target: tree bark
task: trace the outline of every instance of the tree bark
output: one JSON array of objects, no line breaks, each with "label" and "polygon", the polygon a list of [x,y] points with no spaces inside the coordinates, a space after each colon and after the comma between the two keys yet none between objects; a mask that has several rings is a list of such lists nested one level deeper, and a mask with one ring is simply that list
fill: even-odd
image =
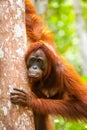
[{"label": "tree bark", "polygon": [[79,46],[82,58],[82,62],[83,74],[87,75],[87,33],[85,28],[85,24],[82,14],[81,0],[74,0],[73,3],[74,8],[76,17],[76,25],[77,33],[79,41]]},{"label": "tree bark", "polygon": [[25,90],[26,91],[30,92],[28,82],[27,76],[25,63],[24,58],[24,54],[26,50],[26,40],[25,21],[25,12],[23,0],[0,0],[0,130],[34,130],[32,111],[27,108],[23,108],[21,105],[20,107],[16,105],[11,104],[10,99],[10,92],[13,91],[13,88],[20,88]]}]

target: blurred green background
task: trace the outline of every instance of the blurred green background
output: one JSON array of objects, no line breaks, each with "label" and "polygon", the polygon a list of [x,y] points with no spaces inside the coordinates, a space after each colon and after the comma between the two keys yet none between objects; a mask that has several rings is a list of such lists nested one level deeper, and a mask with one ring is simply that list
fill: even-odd
[{"label": "blurred green background", "polygon": [[[63,56],[68,60],[70,64],[72,64],[81,75],[84,75],[84,72],[82,71],[85,71],[85,76],[87,73],[87,68],[86,71],[83,65],[82,67],[82,65],[84,61],[82,61],[83,59],[83,53],[80,49],[83,43],[80,43],[81,39],[78,35],[78,31],[81,31],[83,33],[82,31],[86,32],[86,36],[87,34],[87,0],[80,1],[80,0],[77,1],[73,0],[49,0],[48,3],[48,10],[46,12],[45,18],[46,18],[49,28],[51,29],[54,35],[55,39],[56,46],[58,50],[61,54]],[[81,17],[84,23],[85,28],[79,28],[82,30],[77,30],[76,26],[78,25],[76,24],[81,24],[80,21],[80,19],[78,17]],[[76,14],[75,10],[74,8],[75,4],[80,4],[79,7],[80,12],[77,12],[80,14]],[[78,20],[78,23],[76,23],[76,20]],[[85,56],[87,60],[87,55],[85,55]],[[77,17],[77,15],[80,15],[80,16]],[[86,62],[87,64],[87,61],[85,61]],[[84,49],[83,51],[85,51]],[[87,41],[86,42],[87,44]],[[87,48],[87,45],[86,46]]]},{"label": "blurred green background", "polygon": [[[75,17],[81,17],[83,21],[84,25],[85,28],[82,28],[82,32],[83,30],[86,34],[87,36],[87,0],[80,1],[78,0],[77,2],[74,0],[75,1],[67,0],[49,0],[48,4],[48,8],[45,15],[46,20],[49,27],[52,31],[54,35],[56,46],[61,55],[65,57],[68,61],[71,64],[75,67],[78,72],[82,77],[85,82],[87,82],[87,73],[85,69],[84,70],[84,65],[82,68],[83,60],[83,53],[81,49],[80,49],[82,43],[80,43],[81,37],[79,37],[78,31],[80,31],[81,30],[77,30],[77,24],[80,24],[81,21],[79,21],[80,19]],[[65,121],[61,118],[55,118],[54,123],[55,121],[55,129],[58,130],[87,130],[87,124],[83,122],[71,122]],[[75,8],[75,4],[80,4],[79,8],[80,12],[76,12]],[[87,55],[85,55],[85,56],[87,60]],[[84,62],[87,63],[87,61]],[[74,1],[74,5],[73,3]],[[84,49],[83,51],[85,51]],[[85,70],[85,74],[84,72]],[[79,13],[81,14],[78,14]],[[87,41],[86,42],[87,44]],[[87,48],[87,45],[86,46]]]}]

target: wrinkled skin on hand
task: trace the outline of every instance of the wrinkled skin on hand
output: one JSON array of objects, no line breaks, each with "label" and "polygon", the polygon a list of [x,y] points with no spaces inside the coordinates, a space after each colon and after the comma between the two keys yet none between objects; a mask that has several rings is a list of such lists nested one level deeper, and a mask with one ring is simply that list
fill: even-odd
[{"label": "wrinkled skin on hand", "polygon": [[13,92],[11,92],[10,99],[12,103],[24,106],[26,106],[30,107],[31,105],[32,98],[34,98],[35,100],[36,97],[33,93],[31,98],[31,94],[29,94],[22,90],[16,88],[12,89],[15,91]]}]

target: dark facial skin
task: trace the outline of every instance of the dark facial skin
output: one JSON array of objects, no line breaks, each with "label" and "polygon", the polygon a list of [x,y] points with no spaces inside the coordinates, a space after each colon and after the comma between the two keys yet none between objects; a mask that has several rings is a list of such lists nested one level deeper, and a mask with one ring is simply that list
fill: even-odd
[{"label": "dark facial skin", "polygon": [[44,53],[41,49],[36,50],[38,51],[32,52],[27,61],[27,63],[28,75],[31,80],[37,81],[43,78],[45,75],[47,71],[48,65],[47,59],[45,54]]}]

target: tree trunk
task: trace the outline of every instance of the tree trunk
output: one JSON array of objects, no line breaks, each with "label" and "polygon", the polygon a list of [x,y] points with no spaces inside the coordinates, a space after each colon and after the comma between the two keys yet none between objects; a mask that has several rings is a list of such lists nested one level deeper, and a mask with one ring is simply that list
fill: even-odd
[{"label": "tree trunk", "polygon": [[27,77],[26,68],[24,58],[24,54],[26,50],[26,40],[25,21],[25,13],[24,4],[22,0],[0,0],[0,130],[34,130],[32,111],[26,108],[20,107],[16,105],[11,104],[10,99],[10,92],[11,92],[13,88],[20,88],[25,90],[26,91],[30,91],[29,88]]},{"label": "tree trunk", "polygon": [[77,33],[79,41],[79,45],[82,58],[82,62],[83,72],[86,76],[87,74],[87,33],[85,28],[85,24],[82,14],[81,0],[74,0],[73,3],[76,16],[76,23]]}]

